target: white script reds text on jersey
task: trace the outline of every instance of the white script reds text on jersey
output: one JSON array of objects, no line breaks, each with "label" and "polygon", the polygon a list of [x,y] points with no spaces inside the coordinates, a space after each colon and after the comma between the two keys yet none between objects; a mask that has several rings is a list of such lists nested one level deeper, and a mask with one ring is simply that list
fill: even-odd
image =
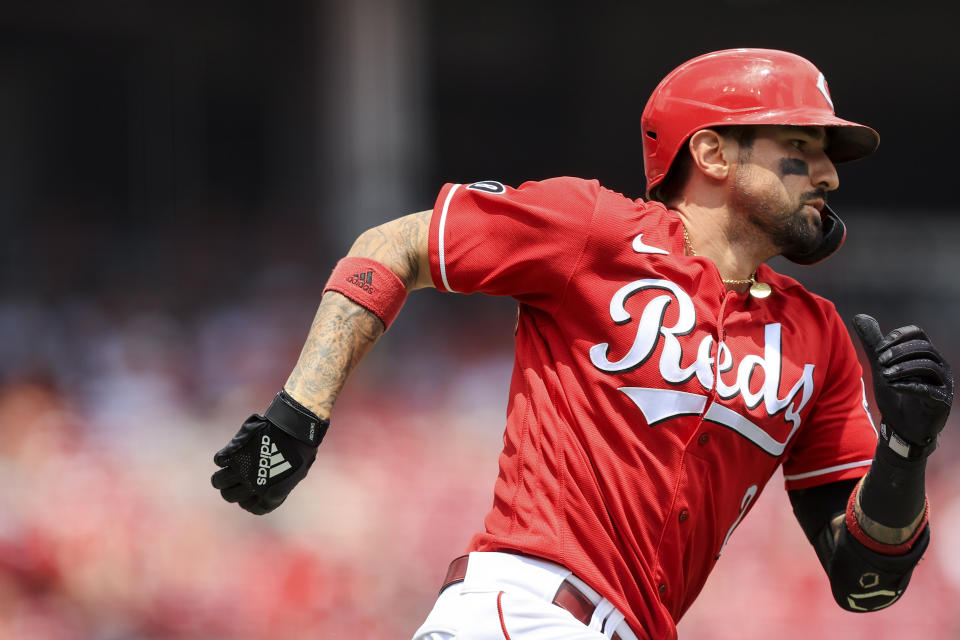
[{"label": "white script reds text on jersey", "polygon": [[[764,355],[747,355],[740,361],[733,384],[726,384],[721,374],[734,369],[734,357],[722,340],[718,345],[718,375],[714,375],[713,336],[706,335],[698,345],[696,361],[682,368],[683,346],[678,337],[691,333],[696,324],[696,312],[690,296],[674,283],[667,280],[644,279],[632,282],[620,288],[611,299],[609,310],[611,319],[617,324],[623,324],[632,318],[624,306],[628,298],[638,292],[650,289],[664,290],[674,294],[657,296],[648,302],[641,315],[633,344],[621,359],[612,363],[608,358],[612,348],[609,343],[595,344],[589,351],[591,363],[602,371],[612,373],[629,371],[644,363],[654,352],[662,335],[664,343],[659,362],[659,370],[664,381],[679,386],[696,376],[704,391],[713,391],[715,377],[718,397],[726,400],[742,394],[749,410],[762,404],[770,417],[784,410],[784,420],[794,425],[782,443],[738,413],[714,403],[703,418],[735,430],[771,455],[779,456],[801,424],[800,413],[814,393],[813,364],[805,364],[801,375],[784,398],[778,397],[781,371],[781,326],[778,322],[764,325]],[[700,415],[707,406],[707,396],[665,389],[622,387],[622,391],[638,406],[650,425],[681,415]],[[665,310],[674,300],[678,307],[678,319],[672,327],[664,326]],[[757,367],[763,371],[763,383],[759,391],[751,392],[750,382]]]}]

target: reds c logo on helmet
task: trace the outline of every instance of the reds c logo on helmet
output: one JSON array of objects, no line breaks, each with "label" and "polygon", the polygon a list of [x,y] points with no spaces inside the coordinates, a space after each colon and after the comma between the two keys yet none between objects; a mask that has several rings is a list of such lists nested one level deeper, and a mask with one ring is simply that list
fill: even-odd
[{"label": "reds c logo on helmet", "polygon": [[831,136],[827,154],[836,163],[862,158],[875,150],[879,143],[879,135],[871,128],[836,117],[824,76],[811,62],[798,55],[777,50],[744,48],[714,52],[690,60],[669,73],[655,89],[644,110],[641,119],[647,194],[662,181],[681,148],[696,131],[714,126],[731,125],[777,125],[822,126],[830,129]]}]

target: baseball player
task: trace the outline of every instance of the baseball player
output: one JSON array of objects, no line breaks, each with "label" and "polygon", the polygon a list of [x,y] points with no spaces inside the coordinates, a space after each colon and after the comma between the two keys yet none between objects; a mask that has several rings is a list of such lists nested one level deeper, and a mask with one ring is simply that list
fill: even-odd
[{"label": "baseball player", "polygon": [[510,187],[494,181],[444,185],[433,209],[395,220],[363,233],[333,271],[299,360],[285,386],[263,415],[252,415],[215,459],[214,485],[228,500],[257,515],[272,511],[306,474],[327,429],[333,404],[352,369],[396,317],[408,291],[431,286],[443,291],[511,296],[519,302],[516,354],[493,506],[464,556],[452,561],[436,604],[414,638],[657,640],[677,638],[676,624],[696,597],[730,537],[781,464],[795,515],[819,557],[838,605],[853,612],[887,608],[901,596],[930,538],[923,469],[946,422],[954,391],[951,369],[920,328],[908,325],[884,335],[874,318],[861,314],[852,319],[869,361],[882,423],[872,425],[854,346],[833,305],[763,263],[779,254],[803,265],[825,260],[842,246],[846,226],[827,205],[828,193],[839,187],[835,164],[868,156],[879,144],[875,130],[836,117],[824,75],[808,60],[779,50],[739,49],[706,54],[680,66],[659,83],[641,116],[647,199],[629,199],[592,181],[564,177]]}]

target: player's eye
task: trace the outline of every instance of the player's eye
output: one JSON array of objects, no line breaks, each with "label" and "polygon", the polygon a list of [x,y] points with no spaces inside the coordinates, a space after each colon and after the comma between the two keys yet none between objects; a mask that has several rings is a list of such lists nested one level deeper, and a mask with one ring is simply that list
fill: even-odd
[{"label": "player's eye", "polygon": [[799,150],[803,150],[806,144],[806,141],[802,139],[790,139],[790,144]]}]

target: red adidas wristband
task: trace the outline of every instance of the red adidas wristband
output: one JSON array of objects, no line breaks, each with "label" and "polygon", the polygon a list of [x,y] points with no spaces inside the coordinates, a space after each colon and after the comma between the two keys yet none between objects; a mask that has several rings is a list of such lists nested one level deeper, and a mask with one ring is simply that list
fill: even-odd
[{"label": "red adidas wristband", "polygon": [[338,262],[324,288],[323,292],[336,291],[376,315],[383,322],[386,331],[394,321],[405,301],[407,294],[406,286],[392,270],[378,261],[369,258],[355,257],[345,257]]}]

